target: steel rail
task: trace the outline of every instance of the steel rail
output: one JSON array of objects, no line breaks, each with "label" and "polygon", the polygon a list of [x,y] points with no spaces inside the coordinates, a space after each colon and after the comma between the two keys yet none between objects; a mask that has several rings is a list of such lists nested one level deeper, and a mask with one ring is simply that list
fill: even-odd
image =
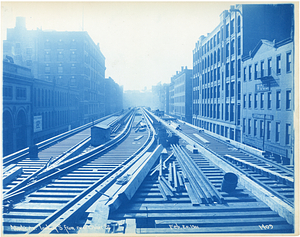
[{"label": "steel rail", "polygon": [[[226,159],[208,147],[201,144],[195,139],[187,134],[181,131],[180,132],[197,144],[205,149],[209,152],[217,157],[232,167],[236,169],[244,175],[261,186],[268,191],[291,207],[294,208],[294,204],[293,202],[289,200],[281,194],[262,182],[257,178],[256,178],[249,174],[247,172],[236,166]],[[170,129],[168,125],[164,122],[163,121],[164,126]],[[155,119],[156,116],[152,114],[152,115]],[[158,118],[157,118],[157,120],[162,120]],[[174,130],[177,132],[179,131]]]},{"label": "steel rail", "polygon": [[[146,153],[153,144],[155,140],[154,135],[155,132],[152,126],[148,133],[148,137],[143,146],[139,148],[136,152],[120,165],[106,175],[101,179],[71,200],[68,203],[48,217],[41,223],[40,223],[33,228],[35,229],[26,233],[29,234],[35,234],[39,233],[43,234],[58,233],[58,228],[73,221],[85,211],[99,198],[115,183],[117,179],[123,175],[128,170]],[[113,199],[113,197],[109,197],[109,201]]]},{"label": "steel rail", "polygon": [[[36,179],[38,175],[40,180],[41,175],[42,173],[44,177],[46,172],[48,174],[50,173],[56,171],[51,168],[55,167],[59,167],[57,166],[64,161],[73,157],[74,157],[74,153],[76,153],[77,149],[89,143],[90,141],[90,136],[89,136],[78,143],[57,157],[53,160],[50,161],[42,167],[23,180],[14,187],[9,190],[5,193],[5,196],[9,194],[10,197],[13,192],[18,192],[17,190],[23,187],[35,179]],[[122,118],[129,116],[130,116],[130,111],[125,114]],[[87,154],[92,151],[89,151],[85,154]],[[119,122],[121,120],[115,119]]]},{"label": "steel rail", "polygon": [[[73,129],[64,133],[60,134],[56,136],[36,144],[39,152],[40,151],[52,145],[69,137],[86,129],[93,126],[96,123],[98,123],[107,119],[117,114],[117,113],[110,115],[99,119],[89,123]],[[21,150],[7,156],[3,157],[3,167],[7,166],[12,163],[17,163],[19,160],[24,158],[28,156],[30,152],[29,153],[30,149],[29,147],[26,148]]]},{"label": "steel rail", "polygon": [[184,135],[188,137],[196,143],[201,146],[205,149],[219,158],[242,173],[246,176],[252,180],[257,183],[275,196],[276,196],[290,206],[294,208],[294,203],[289,200],[281,194],[268,186],[268,185],[265,184],[257,178],[256,178],[249,174],[245,171],[240,168],[241,167],[236,166],[232,163],[214,151],[206,146],[202,146],[204,145],[198,143],[194,138],[185,133],[181,131]]},{"label": "steel rail", "polygon": [[77,156],[58,165],[50,169],[46,172],[41,175],[39,171],[39,176],[31,183],[27,185],[16,190],[8,195],[4,196],[3,200],[3,204],[15,202],[16,200],[20,200],[23,196],[28,194],[34,191],[41,186],[55,178],[56,178],[66,173],[70,170],[75,168],[88,161],[103,152],[107,151],[120,142],[129,134],[130,130],[133,120],[133,114],[131,118],[124,129],[124,133],[120,134],[110,141],[94,149],[89,152],[82,155]]},{"label": "steel rail", "polygon": [[[250,152],[239,148],[239,150],[241,150],[246,154],[255,158],[259,160],[261,160],[269,164],[270,164],[276,168],[287,173],[288,174],[294,176],[294,171],[288,168],[273,161],[264,157],[261,157],[254,154]],[[204,133],[208,136],[216,140],[233,148],[235,148],[235,146],[233,144],[229,143],[211,135],[212,134]],[[205,133],[205,130],[204,131]]]}]

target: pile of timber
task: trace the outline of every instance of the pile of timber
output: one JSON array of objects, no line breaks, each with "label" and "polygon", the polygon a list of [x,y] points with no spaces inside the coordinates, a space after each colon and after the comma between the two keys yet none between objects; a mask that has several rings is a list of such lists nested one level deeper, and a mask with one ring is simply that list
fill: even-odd
[{"label": "pile of timber", "polygon": [[178,145],[172,145],[173,150],[177,160],[181,168],[184,179],[184,184],[193,205],[207,204],[214,203],[223,203],[224,199],[220,193],[216,189],[201,170],[192,158],[188,155],[186,151]]}]

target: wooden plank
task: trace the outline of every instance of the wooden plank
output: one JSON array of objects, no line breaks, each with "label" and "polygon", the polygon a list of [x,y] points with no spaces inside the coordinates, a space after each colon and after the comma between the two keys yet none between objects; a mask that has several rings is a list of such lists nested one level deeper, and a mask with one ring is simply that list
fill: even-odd
[{"label": "wooden plank", "polygon": [[175,161],[173,161],[173,165],[172,169],[174,178],[174,186],[177,191],[178,188],[178,179],[177,174]]},{"label": "wooden plank", "polygon": [[161,185],[160,183],[158,186],[158,187],[160,191],[161,196],[162,194],[163,200],[163,201],[167,201],[168,199],[168,198],[164,190]]},{"label": "wooden plank", "polygon": [[17,178],[22,172],[22,167],[17,167],[18,166],[11,168],[11,169],[4,173],[2,177],[3,179],[3,186],[7,185],[9,183],[13,180]]},{"label": "wooden plank", "polygon": [[[231,217],[218,219],[219,218],[207,219],[200,219],[196,218],[192,219],[173,219],[173,218],[161,220],[157,220],[154,222],[158,225],[167,225],[176,223],[179,224],[194,224],[201,225],[201,227],[209,225],[213,226],[228,225],[236,225],[243,224],[243,226],[253,225],[255,224],[260,225],[263,223],[274,224],[272,225],[279,224],[287,224],[286,220],[284,218],[277,216],[279,217],[265,217],[261,218],[257,217],[253,218],[229,218]],[[161,226],[156,226],[159,227]]]},{"label": "wooden plank", "polygon": [[213,206],[212,205],[208,206],[202,205],[201,207],[183,203],[165,203],[161,204],[161,203],[154,204],[146,203],[138,204],[134,204],[134,203],[121,208],[123,211],[129,208],[132,211],[146,211],[144,210],[153,211],[159,210],[174,211],[182,211],[182,210],[186,211],[190,211],[194,210],[203,211],[207,210],[214,211],[223,211],[234,210],[247,211],[251,210],[255,211],[256,209],[263,210],[270,210],[270,209],[267,205],[262,202],[250,202],[252,203],[245,202],[242,202],[238,203],[229,203],[225,205],[221,204],[217,204]]},{"label": "wooden plank", "polygon": [[200,205],[200,201],[196,198],[194,191],[193,191],[189,182],[185,182],[185,186],[188,194],[193,206],[198,206]]},{"label": "wooden plank", "polygon": [[223,218],[230,218],[234,219],[239,218],[254,218],[258,217],[264,218],[275,217],[279,217],[278,214],[273,211],[269,210],[270,211],[246,211],[242,212],[238,211],[222,212],[208,212],[210,211],[204,212],[164,212],[162,215],[162,212],[152,212],[148,213],[130,212],[122,213],[120,212],[112,214],[114,219],[115,218],[120,218],[118,219],[127,218],[139,218],[144,217],[160,219],[173,218],[183,218],[181,217],[188,218],[200,219]]}]

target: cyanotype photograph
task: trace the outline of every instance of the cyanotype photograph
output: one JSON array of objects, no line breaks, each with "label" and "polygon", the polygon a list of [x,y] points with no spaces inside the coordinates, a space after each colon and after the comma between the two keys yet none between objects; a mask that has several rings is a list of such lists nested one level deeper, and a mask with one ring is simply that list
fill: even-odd
[{"label": "cyanotype photograph", "polygon": [[246,236],[258,235],[279,236],[299,235],[298,181],[299,151],[299,81],[299,6],[298,2],[260,2],[144,1],[19,1],[1,1],[2,77],[2,210],[1,236],[43,235],[76,236],[203,236],[211,235]]}]

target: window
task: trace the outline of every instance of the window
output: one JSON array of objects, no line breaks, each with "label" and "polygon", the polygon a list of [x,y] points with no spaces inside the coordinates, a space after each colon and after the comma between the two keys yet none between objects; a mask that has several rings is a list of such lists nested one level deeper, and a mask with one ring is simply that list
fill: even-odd
[{"label": "window", "polygon": [[238,49],[238,53],[237,51],[238,55],[241,55],[241,37],[239,36],[237,40],[238,40],[237,44],[238,43],[237,47]]},{"label": "window", "polygon": [[268,76],[271,76],[272,70],[272,59],[270,59],[272,58],[268,59]]},{"label": "window", "polygon": [[271,121],[267,121],[267,139],[270,140],[271,136]]},{"label": "window", "polygon": [[45,49],[50,49],[51,47],[50,41],[48,40],[46,40],[44,44]]},{"label": "window", "polygon": [[291,56],[291,52],[288,52],[286,55],[286,70],[287,72],[291,72],[291,60],[292,62]]},{"label": "window", "polygon": [[238,89],[237,87],[238,92],[237,99],[240,100],[241,100],[241,83],[242,82],[238,81]]},{"label": "window", "polygon": [[230,87],[230,96],[233,97],[234,95],[234,84],[236,83],[232,82],[230,84],[231,89]]},{"label": "window", "polygon": [[253,66],[249,65],[249,81],[253,80],[252,79],[252,67]]},{"label": "window", "polygon": [[58,42],[58,49],[62,49],[64,45],[62,40],[60,39]]},{"label": "window", "polygon": [[229,24],[227,24],[226,27],[226,38],[230,37],[229,36]]},{"label": "window", "polygon": [[258,64],[255,64],[254,69],[254,79],[256,80],[258,77]]},{"label": "window", "polygon": [[243,133],[247,132],[246,131],[246,118],[243,118]]},{"label": "window", "polygon": [[261,68],[261,78],[264,77],[264,61],[261,61],[261,66],[260,64]]},{"label": "window", "polygon": [[261,93],[260,98],[260,108],[263,109],[264,107],[264,93]]},{"label": "window", "polygon": [[244,73],[243,71],[244,77],[244,81],[246,81],[246,67],[244,67]]},{"label": "window", "polygon": [[291,94],[291,90],[287,90],[286,93],[286,110],[290,110],[291,108],[291,101],[292,99]]},{"label": "window", "polygon": [[229,83],[226,83],[226,87],[225,96],[228,97],[229,97]]},{"label": "window", "polygon": [[226,77],[229,77],[229,63],[226,63]]},{"label": "window", "polygon": [[278,55],[276,58],[276,62],[277,74],[280,74],[281,72],[281,55]]},{"label": "window", "polygon": [[254,96],[254,108],[257,109],[258,100],[258,96],[257,92]]},{"label": "window", "polygon": [[281,97],[281,91],[276,91],[276,109],[280,109]]},{"label": "window", "polygon": [[262,120],[260,120],[260,137],[264,137],[264,121]]},{"label": "window", "polygon": [[271,92],[268,92],[268,109],[271,109],[272,96]]},{"label": "window", "polygon": [[234,53],[234,40],[232,40],[231,43],[231,50],[230,48],[231,52],[231,55],[235,54]]},{"label": "window", "polygon": [[61,74],[63,73],[63,68],[60,64],[60,66],[58,66],[58,73]]},{"label": "window", "polygon": [[58,61],[62,61],[64,58],[64,57],[62,52],[58,52],[58,56],[57,57]]},{"label": "window", "polygon": [[251,108],[252,104],[251,106],[252,102],[252,96],[250,92],[249,97],[249,108]]},{"label": "window", "polygon": [[248,119],[248,133],[250,136],[251,132],[251,119]]},{"label": "window", "polygon": [[76,47],[76,43],[75,39],[72,39],[70,46],[71,49],[75,49]]},{"label": "window", "polygon": [[26,98],[26,88],[24,87],[16,87],[16,99],[21,100],[25,100]]},{"label": "window", "polygon": [[242,96],[244,97],[243,100],[243,107],[246,108],[246,99],[247,95],[245,94]]},{"label": "window", "polygon": [[242,17],[238,16],[237,25],[237,32],[239,33],[241,29],[241,18]]},{"label": "window", "polygon": [[76,52],[75,51],[71,51],[70,57],[70,61],[76,61]]},{"label": "window", "polygon": [[291,142],[291,125],[290,124],[286,124],[286,145],[289,145]]},{"label": "window", "polygon": [[3,97],[5,97],[7,99],[12,99],[13,95],[13,90],[12,86],[3,86]]},{"label": "window", "polygon": [[280,141],[280,123],[278,122],[276,122],[276,132],[275,141],[278,142]]},{"label": "window", "polygon": [[45,52],[44,58],[45,56],[45,62],[50,62],[51,61],[50,52]]},{"label": "window", "polygon": [[257,120],[254,120],[254,136],[258,135],[257,134]]},{"label": "window", "polygon": [[46,74],[50,74],[50,67],[47,63],[45,67],[45,72]]},{"label": "window", "polygon": [[231,65],[230,74],[232,77],[234,74],[234,67],[235,61],[231,61]]},{"label": "window", "polygon": [[226,46],[226,57],[229,57],[229,43],[227,43]]}]

